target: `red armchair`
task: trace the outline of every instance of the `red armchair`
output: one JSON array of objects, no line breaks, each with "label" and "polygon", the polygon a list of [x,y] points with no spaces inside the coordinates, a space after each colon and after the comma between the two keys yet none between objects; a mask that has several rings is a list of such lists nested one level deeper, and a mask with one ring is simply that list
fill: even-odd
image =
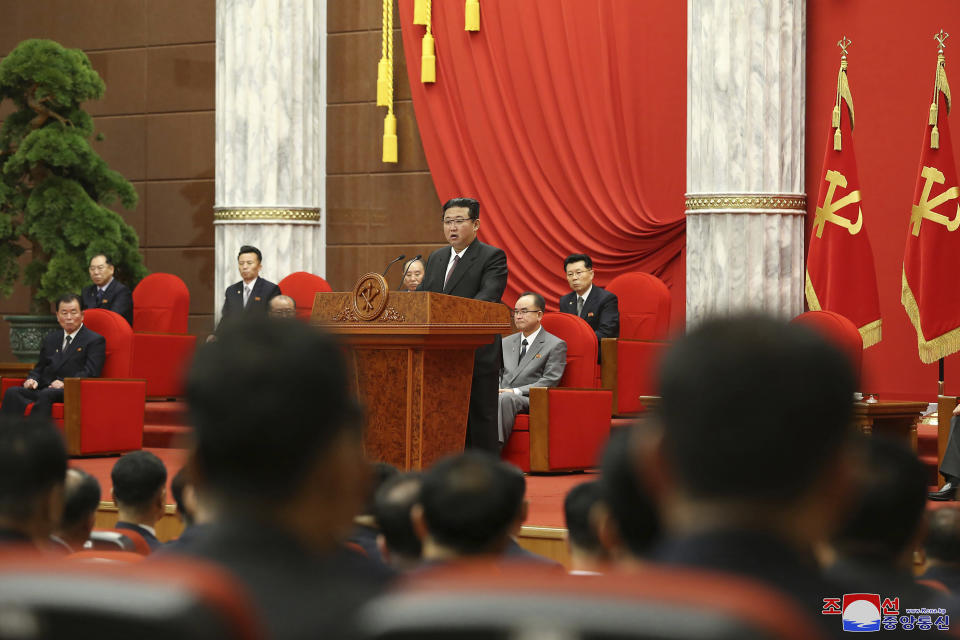
[{"label": "red armchair", "polygon": [[596,335],[586,322],[575,315],[551,312],[544,314],[542,322],[544,329],[567,342],[567,364],[558,388],[531,388],[530,393],[530,413],[517,415],[511,435],[502,452],[502,458],[528,472],[545,472],[586,469],[596,466],[599,455],[609,435],[611,412],[611,391],[597,389],[595,373],[597,354]]},{"label": "red armchair", "polygon": [[862,336],[854,323],[844,316],[838,313],[830,311],[808,311],[797,316],[791,322],[809,327],[821,335],[848,356],[853,367],[858,381],[861,371],[863,348]]},{"label": "red armchair", "polygon": [[635,272],[620,275],[612,280],[607,289],[617,295],[620,315],[620,338],[606,338],[602,340],[601,378],[603,388],[613,391],[613,414],[629,417],[644,410],[638,397],[656,395],[656,371],[660,358],[668,345],[666,341],[669,329],[671,300],[669,290],[660,279],[647,273]]},{"label": "red armchair", "polygon": [[[101,378],[67,378],[64,382],[64,402],[52,405],[52,419],[64,433],[69,456],[97,455],[141,449],[143,428],[146,385],[144,380],[131,379],[131,357],[134,333],[123,317],[109,310],[91,309],[84,313],[84,325],[106,338],[106,353]],[[24,378],[3,378],[0,382],[0,395],[9,387],[23,384]],[[32,403],[27,410],[28,415],[32,408]]]},{"label": "red armchair", "polygon": [[183,281],[175,275],[164,273],[157,273],[146,276],[133,291],[134,308],[133,367],[132,376],[147,380],[147,396],[165,398],[183,395],[183,377],[196,346],[196,336],[187,334],[190,297],[189,291]]},{"label": "red armchair", "polygon": [[278,283],[282,293],[294,299],[296,306],[297,317],[303,319],[310,319],[316,292],[329,292],[333,290],[325,279],[307,272],[299,271],[288,275]]}]

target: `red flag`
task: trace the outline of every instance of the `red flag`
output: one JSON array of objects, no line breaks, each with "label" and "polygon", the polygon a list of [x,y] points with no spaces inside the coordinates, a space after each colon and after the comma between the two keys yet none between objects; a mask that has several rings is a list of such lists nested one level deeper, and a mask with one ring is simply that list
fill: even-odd
[{"label": "red flag", "polygon": [[903,269],[901,301],[917,333],[919,355],[922,362],[931,363],[960,350],[960,296],[956,296],[955,283],[956,260],[960,252],[960,189],[958,185],[948,121],[950,94],[946,78],[942,48],[938,56],[935,92],[924,134],[920,165],[907,234]]},{"label": "red flag", "polygon": [[854,109],[846,74],[847,63],[845,54],[841,61],[831,133],[828,138],[813,227],[808,248],[805,294],[810,310],[830,310],[845,316],[857,326],[863,339],[864,349],[881,340],[881,318],[874,260],[869,238],[863,224],[862,200],[853,141]]}]

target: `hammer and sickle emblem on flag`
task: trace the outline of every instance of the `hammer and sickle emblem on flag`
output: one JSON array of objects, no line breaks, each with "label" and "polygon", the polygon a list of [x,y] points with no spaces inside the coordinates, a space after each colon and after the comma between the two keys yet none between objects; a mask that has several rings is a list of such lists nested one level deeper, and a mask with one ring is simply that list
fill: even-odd
[{"label": "hammer and sickle emblem on flag", "polygon": [[368,281],[358,293],[364,302],[364,311],[370,311],[374,309],[373,301],[382,293],[378,290],[374,290],[374,284],[372,281]]},{"label": "hammer and sickle emblem on flag", "polygon": [[948,231],[953,231],[960,227],[960,204],[957,205],[957,212],[952,220],[946,215],[936,213],[934,209],[945,202],[956,199],[960,196],[960,190],[957,186],[951,187],[932,199],[930,199],[931,190],[934,183],[943,184],[945,180],[944,174],[934,167],[924,166],[920,174],[925,180],[919,203],[912,206],[911,213],[912,235],[919,236],[922,220],[927,219],[946,227]]},{"label": "hammer and sickle emblem on flag", "polygon": [[847,181],[844,175],[834,170],[828,170],[825,179],[830,184],[822,207],[817,207],[815,211],[815,224],[816,234],[818,238],[822,237],[823,230],[826,222],[831,222],[848,230],[851,235],[856,235],[862,229],[862,212],[858,205],[858,215],[855,222],[835,213],[848,205],[862,201],[860,190],[853,191],[836,201],[832,201],[837,187],[847,188]]}]

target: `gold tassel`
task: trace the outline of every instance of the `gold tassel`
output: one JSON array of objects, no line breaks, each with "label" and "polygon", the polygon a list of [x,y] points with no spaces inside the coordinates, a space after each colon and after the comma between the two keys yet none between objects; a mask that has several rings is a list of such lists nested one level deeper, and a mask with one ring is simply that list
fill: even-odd
[{"label": "gold tassel", "polygon": [[939,89],[944,95],[947,108],[947,112],[949,115],[951,108],[951,96],[946,74],[942,61],[937,71]]},{"label": "gold tassel", "polygon": [[840,128],[840,120],[841,116],[840,109],[839,105],[834,107],[832,114],[832,128]]},{"label": "gold tassel", "polygon": [[465,11],[465,31],[480,31],[480,9],[479,0],[466,0]]},{"label": "gold tassel", "polygon": [[413,24],[418,25],[424,25],[428,24],[427,0],[415,0],[414,7],[414,13]]},{"label": "gold tassel", "polygon": [[929,118],[928,125],[936,125],[938,116],[938,107],[935,101],[934,103],[931,104],[929,111]]},{"label": "gold tassel", "polygon": [[393,113],[389,113],[385,116],[384,125],[382,162],[387,163],[397,163],[398,159],[397,124],[396,118]]},{"label": "gold tassel", "polygon": [[423,36],[422,45],[421,72],[421,83],[432,83],[436,82],[436,69],[435,42],[433,36],[428,32]]},{"label": "gold tassel", "polygon": [[377,90],[377,106],[388,106],[390,103],[390,88],[388,78],[388,60],[385,58],[381,58],[378,65]]},{"label": "gold tassel", "polygon": [[841,136],[841,132],[839,128],[835,130],[834,143],[834,151],[841,151],[842,149]]},{"label": "gold tassel", "polygon": [[931,132],[930,141],[930,149],[939,149],[939,133],[938,126],[934,125]]}]

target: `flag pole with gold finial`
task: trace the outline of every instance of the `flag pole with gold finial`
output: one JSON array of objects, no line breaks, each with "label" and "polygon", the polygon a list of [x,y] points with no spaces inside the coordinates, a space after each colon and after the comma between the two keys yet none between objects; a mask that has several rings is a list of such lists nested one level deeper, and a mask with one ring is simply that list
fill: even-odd
[{"label": "flag pole with gold finial", "polygon": [[847,76],[848,60],[847,62],[848,49],[853,42],[844,35],[837,44],[842,51],[840,68],[838,75],[836,95],[836,100],[832,116],[832,126],[835,130],[834,137],[834,150],[838,151],[842,150],[841,123],[841,107],[845,101],[848,110],[851,132],[854,127],[854,106]]},{"label": "flag pole with gold finial", "polygon": [[938,34],[934,35],[934,39],[938,42],[938,58],[936,71],[934,92],[932,102],[930,107],[929,124],[933,127],[930,138],[930,149],[939,149],[939,130],[938,126],[939,110],[938,104],[939,100],[939,94],[943,92],[948,115],[951,108],[951,95],[945,69],[944,44],[949,35],[941,29]]}]

